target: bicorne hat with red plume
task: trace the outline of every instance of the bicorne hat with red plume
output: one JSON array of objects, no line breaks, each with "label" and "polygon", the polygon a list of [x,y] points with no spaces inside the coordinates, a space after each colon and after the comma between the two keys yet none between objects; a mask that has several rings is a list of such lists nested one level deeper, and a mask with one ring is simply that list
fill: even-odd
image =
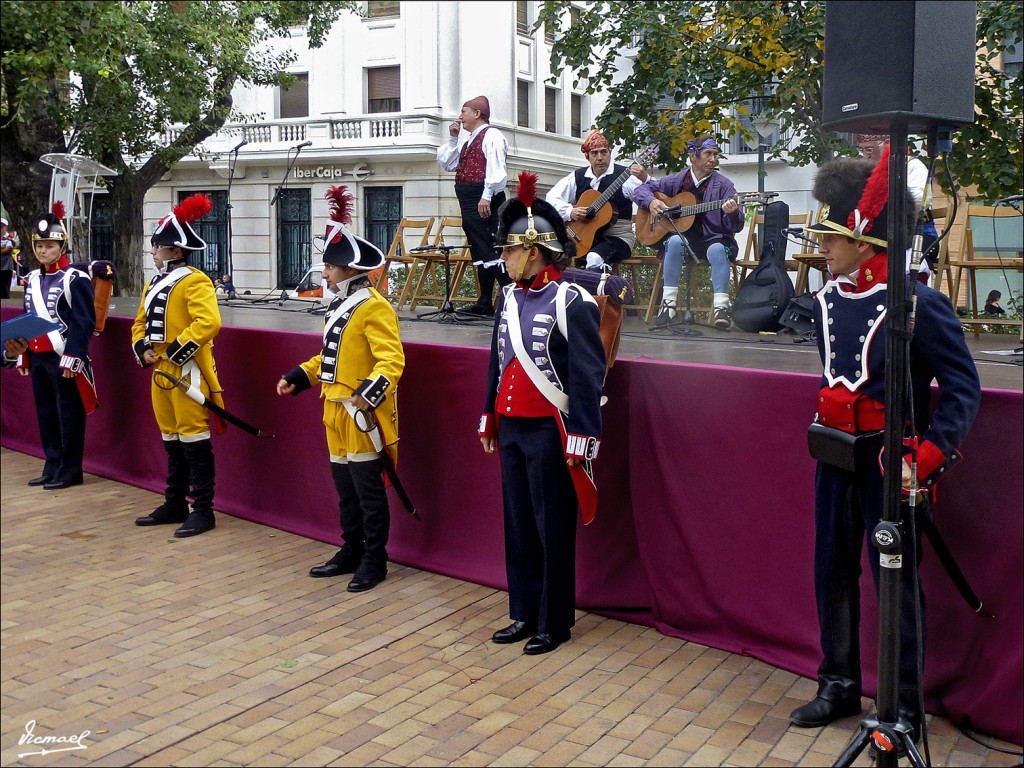
[{"label": "bicorne hat with red plume", "polygon": [[329,202],[329,219],[324,237],[323,263],[341,267],[348,267],[362,271],[370,271],[382,266],[385,262],[385,256],[376,246],[351,232],[347,227],[351,222],[352,195],[348,194],[345,186],[339,185],[328,189],[324,196]]},{"label": "bicorne hat with red plume", "polygon": [[496,237],[497,246],[504,248],[521,244],[526,251],[536,244],[551,251],[564,253],[570,258],[575,258],[575,243],[570,239],[563,219],[552,205],[536,196],[537,175],[526,171],[519,173],[516,197],[506,201],[498,211],[499,222]]},{"label": "bicorne hat with red plume", "polygon": [[[877,163],[873,164],[870,160],[845,158],[835,160],[822,166],[815,178],[812,194],[823,206],[822,221],[807,228],[812,232],[837,234],[883,247],[887,247],[890,191],[888,182],[889,148],[886,144]],[[906,221],[902,222],[909,242],[916,219],[916,205],[909,192],[905,192]]]},{"label": "bicorne hat with red plume", "polygon": [[58,200],[52,204],[51,211],[45,213],[38,217],[36,226],[31,236],[32,241],[49,240],[55,240],[62,242],[62,252],[67,251],[69,243],[67,230],[63,221],[66,213],[64,203]]},{"label": "bicorne hat with red plume", "polygon": [[179,247],[188,251],[197,251],[206,248],[207,244],[194,231],[191,224],[209,213],[212,209],[212,201],[206,194],[198,193],[186,198],[168,214],[159,220],[154,230],[151,240],[152,245],[166,247]]}]

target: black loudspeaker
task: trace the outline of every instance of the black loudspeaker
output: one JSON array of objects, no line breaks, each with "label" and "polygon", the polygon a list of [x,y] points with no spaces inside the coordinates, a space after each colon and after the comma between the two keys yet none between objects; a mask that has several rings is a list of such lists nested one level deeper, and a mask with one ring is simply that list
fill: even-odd
[{"label": "black loudspeaker", "polygon": [[825,5],[825,35],[822,126],[829,130],[888,134],[892,126],[905,120],[908,134],[921,133],[939,126],[968,124],[974,121],[975,52],[976,40],[976,1],[930,0],[915,2],[905,0],[828,0]]}]

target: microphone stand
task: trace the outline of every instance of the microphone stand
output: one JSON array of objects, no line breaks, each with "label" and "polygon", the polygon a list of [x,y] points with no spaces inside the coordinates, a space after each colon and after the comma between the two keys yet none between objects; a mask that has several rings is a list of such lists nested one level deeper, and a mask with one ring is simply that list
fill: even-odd
[{"label": "microphone stand", "polygon": [[[681,206],[675,206],[676,210],[666,214],[667,209],[660,214],[667,222],[681,242],[682,246],[684,271],[686,275],[686,303],[685,310],[680,312],[680,319],[679,324],[675,326],[671,324],[664,326],[676,335],[691,337],[699,337],[705,335],[699,330],[692,326],[699,325],[703,327],[713,328],[714,326],[700,323],[696,323],[694,314],[692,310],[692,267],[694,263],[699,261],[688,241],[678,229],[675,222],[677,217],[671,214],[677,214]],[[659,329],[652,327],[651,332]]]},{"label": "microphone stand", "polygon": [[[248,143],[245,138],[229,152],[229,172],[226,196],[227,226],[227,244],[228,248],[227,263],[227,273],[231,278],[233,284],[234,275],[233,262],[233,229],[232,225],[233,213],[233,206],[231,202],[231,193],[238,154],[241,147]],[[232,290],[225,295],[229,300],[237,297],[236,292]]]},{"label": "microphone stand", "polygon": [[[437,251],[443,254],[444,260],[445,292],[443,303],[439,309],[419,315],[416,319],[423,320],[436,321],[440,323],[469,325],[476,324],[476,319],[468,320],[460,317],[452,300],[453,288],[451,284],[450,263],[450,252],[462,250],[467,246],[461,245],[442,245],[427,246],[410,249],[409,253],[417,253]],[[430,269],[430,265],[425,265],[423,269]],[[490,319],[481,317],[479,319]]]},{"label": "microphone stand", "polygon": [[[272,208],[277,204],[282,190],[286,187],[289,175],[292,171],[294,165],[303,147],[311,143],[307,141],[288,150],[289,159],[287,165],[286,170],[281,182],[277,187],[270,203]],[[278,211],[275,228],[278,252],[280,253],[281,245],[281,218],[280,211]],[[279,278],[277,286],[274,290],[281,288],[280,301],[282,305],[288,298],[287,293],[282,289],[283,276],[279,265]],[[290,154],[294,148],[294,155]]]}]

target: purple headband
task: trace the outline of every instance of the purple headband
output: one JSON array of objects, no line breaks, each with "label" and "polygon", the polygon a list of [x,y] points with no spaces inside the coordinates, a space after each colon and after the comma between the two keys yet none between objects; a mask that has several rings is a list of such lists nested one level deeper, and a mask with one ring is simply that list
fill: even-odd
[{"label": "purple headband", "polygon": [[686,145],[689,152],[696,155],[705,149],[712,149],[721,150],[715,139],[710,137],[706,139],[698,146],[694,140],[688,141]]}]

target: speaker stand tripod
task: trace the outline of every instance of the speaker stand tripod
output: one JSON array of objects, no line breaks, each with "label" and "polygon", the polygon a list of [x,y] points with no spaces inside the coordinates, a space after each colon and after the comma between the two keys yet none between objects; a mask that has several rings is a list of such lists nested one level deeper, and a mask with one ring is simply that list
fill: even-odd
[{"label": "speaker stand tripod", "polygon": [[[410,253],[439,252],[443,254],[444,262],[444,274],[445,292],[444,299],[440,307],[436,310],[424,313],[418,316],[417,319],[447,324],[460,324],[471,325],[480,319],[490,319],[474,316],[461,316],[452,301],[453,291],[451,277],[450,252],[463,250],[465,246],[434,245],[410,249]],[[424,266],[425,270],[432,267]]]}]

